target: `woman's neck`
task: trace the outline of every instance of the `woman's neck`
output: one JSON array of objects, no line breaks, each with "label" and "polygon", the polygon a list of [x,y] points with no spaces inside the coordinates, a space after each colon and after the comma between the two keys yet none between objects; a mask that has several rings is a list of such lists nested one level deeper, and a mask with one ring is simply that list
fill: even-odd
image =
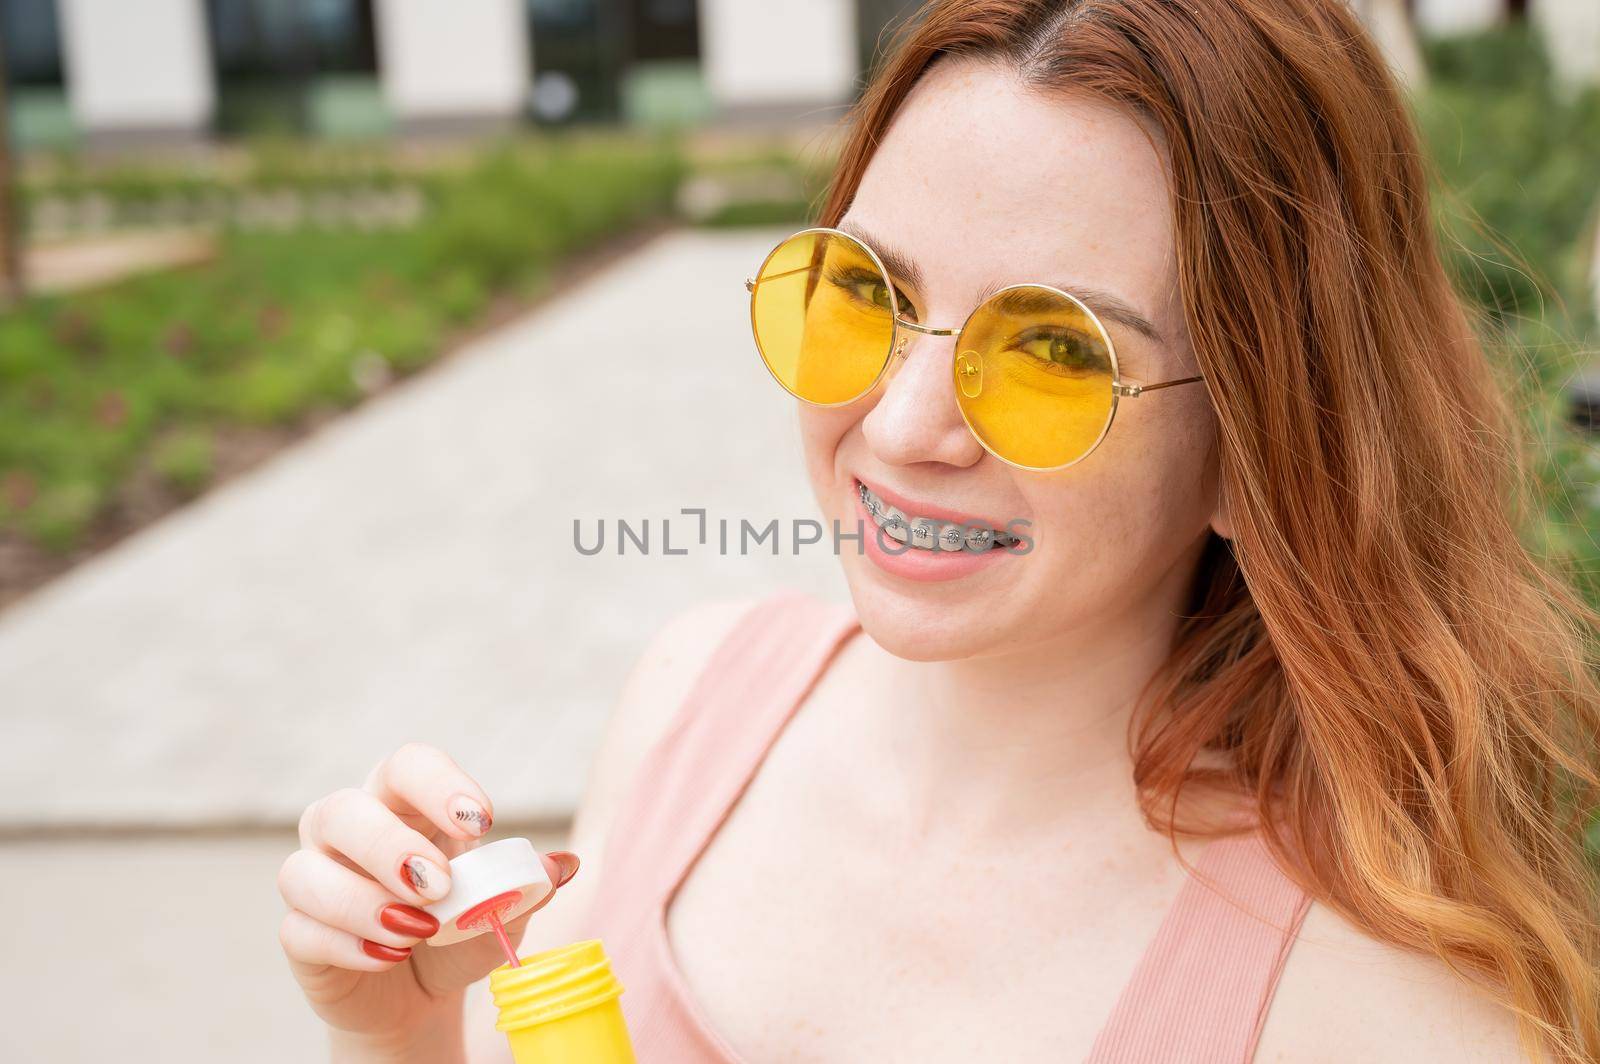
[{"label": "woman's neck", "polygon": [[1101,617],[1081,630],[1063,632],[1051,640],[984,657],[921,663],[893,657],[869,639],[854,640],[859,699],[867,740],[886,786],[899,793],[908,830],[977,838],[1053,832],[1078,819],[1123,830],[1139,816],[1127,741],[1129,718],[1141,688],[1169,654],[1176,620],[1170,609],[1151,616]]}]

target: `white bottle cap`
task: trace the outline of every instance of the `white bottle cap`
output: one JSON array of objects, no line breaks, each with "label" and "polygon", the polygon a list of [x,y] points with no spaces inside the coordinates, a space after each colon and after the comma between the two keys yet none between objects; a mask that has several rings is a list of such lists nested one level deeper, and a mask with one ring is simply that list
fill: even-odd
[{"label": "white bottle cap", "polygon": [[494,906],[502,922],[510,922],[540,902],[555,889],[536,850],[528,838],[507,838],[483,845],[463,853],[450,860],[451,890],[444,898],[423,907],[440,922],[440,930],[427,940],[432,945],[445,945],[465,940],[490,929],[486,920],[465,928],[458,926],[457,920],[485,902],[515,893],[516,897],[504,897],[504,904]]}]

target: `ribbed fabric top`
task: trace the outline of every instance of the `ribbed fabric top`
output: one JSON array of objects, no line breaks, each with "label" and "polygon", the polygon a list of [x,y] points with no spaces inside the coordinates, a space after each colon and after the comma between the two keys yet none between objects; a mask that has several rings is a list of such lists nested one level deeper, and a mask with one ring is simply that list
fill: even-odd
[{"label": "ribbed fabric top", "polygon": [[[597,892],[583,935],[602,939],[624,989],[620,1002],[641,1064],[745,1064],[702,1013],[673,958],[666,929],[666,910],[677,888],[727,817],[781,731],[841,644],[859,625],[853,609],[789,589],[755,603],[711,657],[671,724],[648,751],[608,833]],[[1310,902],[1304,892],[1279,869],[1257,834],[1221,838],[1205,845],[1087,1057],[1091,1064],[1250,1062],[1285,959]]]}]

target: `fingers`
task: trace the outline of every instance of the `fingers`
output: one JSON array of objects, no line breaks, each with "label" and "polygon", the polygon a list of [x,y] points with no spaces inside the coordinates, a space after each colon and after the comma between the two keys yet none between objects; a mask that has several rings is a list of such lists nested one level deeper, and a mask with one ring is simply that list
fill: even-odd
[{"label": "fingers", "polygon": [[438,847],[421,834],[401,822],[395,811],[367,791],[348,788],[333,792],[309,806],[302,818],[300,828],[302,848],[347,858],[395,896],[420,905],[441,899],[449,892],[448,860]]},{"label": "fingers", "polygon": [[385,960],[402,959],[416,943],[434,934],[440,926],[436,918],[418,908],[400,902],[376,882],[317,851],[297,850],[285,861],[279,872],[278,887],[288,907],[332,928],[355,935],[366,954]]},{"label": "fingers", "polygon": [[363,788],[400,814],[414,814],[422,817],[453,838],[464,840],[478,839],[489,831],[493,820],[492,807],[483,789],[444,752],[425,743],[406,743],[373,769]]},{"label": "fingers", "polygon": [[382,972],[409,958],[410,950],[381,946],[373,953],[363,947],[363,939],[356,935],[327,925],[300,911],[291,909],[280,922],[279,941],[291,964],[301,971],[331,967],[362,972]]}]

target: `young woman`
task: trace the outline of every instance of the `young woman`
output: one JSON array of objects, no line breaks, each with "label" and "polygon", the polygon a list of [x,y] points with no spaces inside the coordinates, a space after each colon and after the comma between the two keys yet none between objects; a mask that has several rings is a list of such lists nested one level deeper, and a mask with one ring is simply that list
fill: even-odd
[{"label": "young woman", "polygon": [[[1340,0],[939,0],[922,11],[862,98],[817,229],[784,242],[750,277],[757,348],[778,383],[798,397],[806,463],[823,515],[864,540],[840,540],[850,608],[795,594],[694,608],[659,634],[626,687],[572,834],[586,869],[518,933],[524,952],[595,935],[607,943],[644,1062],[949,1061],[1589,1061],[1600,1056],[1596,910],[1580,832],[1594,798],[1598,692],[1586,657],[1597,618],[1518,543],[1523,468],[1515,417],[1438,259],[1417,135],[1381,55]],[[441,751],[407,745],[357,788],[315,802],[282,876],[284,949],[343,1060],[509,1060],[476,983],[499,961],[491,941],[431,949],[415,908],[441,887],[441,865],[487,827],[491,799]],[[551,872],[569,879],[577,859],[560,853]]]}]

